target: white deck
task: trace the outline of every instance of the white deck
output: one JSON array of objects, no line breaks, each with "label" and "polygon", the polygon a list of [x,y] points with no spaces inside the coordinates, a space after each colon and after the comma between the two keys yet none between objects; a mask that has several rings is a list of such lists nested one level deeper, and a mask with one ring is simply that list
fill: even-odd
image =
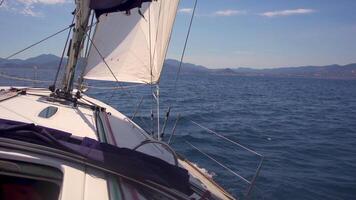
[{"label": "white deck", "polygon": [[[57,102],[51,102],[46,99],[50,94],[49,90],[29,89],[27,91],[28,95],[19,95],[16,97],[0,102],[0,118],[9,120],[35,124],[38,125],[67,132],[79,137],[89,137],[97,140],[95,122],[94,111],[89,108],[81,107],[82,106],[75,107]],[[112,113],[108,116],[117,146],[131,149],[135,147],[145,140],[150,139],[150,136],[138,126],[128,118],[113,108],[97,100],[84,95],[82,100],[78,102],[88,103],[84,100],[87,100],[100,106],[106,108],[106,111]],[[152,144],[148,144],[138,149],[138,150],[165,160],[173,164],[174,162],[172,155],[164,149]],[[51,105],[58,108],[57,114],[49,118],[42,118],[38,116],[41,111]],[[43,95],[42,97],[38,95]]]}]

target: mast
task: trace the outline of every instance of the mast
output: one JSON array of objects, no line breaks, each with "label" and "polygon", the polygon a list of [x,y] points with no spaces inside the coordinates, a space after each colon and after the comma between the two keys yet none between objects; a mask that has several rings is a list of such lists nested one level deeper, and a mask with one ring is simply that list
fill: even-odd
[{"label": "mast", "polygon": [[64,78],[62,84],[62,89],[66,94],[70,94],[73,88],[73,86],[75,70],[78,60],[78,58],[82,49],[82,45],[85,38],[86,33],[90,14],[90,10],[89,6],[90,0],[76,0],[75,3],[76,3],[75,20],[75,24],[71,41],[69,49],[69,56],[67,65],[65,71]]}]

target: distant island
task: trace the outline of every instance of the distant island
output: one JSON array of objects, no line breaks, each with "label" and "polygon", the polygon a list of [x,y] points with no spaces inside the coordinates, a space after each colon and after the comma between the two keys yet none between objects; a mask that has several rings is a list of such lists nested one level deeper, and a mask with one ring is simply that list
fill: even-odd
[{"label": "distant island", "polygon": [[[189,63],[183,63],[181,71],[182,74],[189,74],[200,73],[229,76],[266,77],[281,77],[304,78],[336,79],[356,79],[356,63],[345,65],[338,65],[336,64],[324,66],[310,66],[288,67],[284,67],[268,69],[257,69],[242,67],[235,67],[219,69],[210,69],[206,67]],[[0,58],[0,74],[1,72],[1,68],[26,68],[35,66],[39,69],[52,69],[57,67],[60,60],[60,58],[54,55],[48,54],[44,54],[24,60],[18,59],[12,59],[8,60]],[[176,73],[179,67],[179,61],[171,59],[167,59],[165,62],[165,67],[163,73],[171,74],[172,73]]]},{"label": "distant island", "polygon": [[[182,66],[181,73],[209,73],[219,75],[239,76],[256,77],[280,77],[303,78],[308,78],[331,79],[356,79],[356,63],[345,65],[340,65],[314,66],[285,67],[276,68],[268,69],[257,69],[241,67],[237,67],[218,69],[210,69],[200,65],[196,65],[188,63],[184,63]],[[167,59],[165,63],[166,67],[165,69],[165,73],[176,72],[178,69],[179,61],[170,59]]]}]

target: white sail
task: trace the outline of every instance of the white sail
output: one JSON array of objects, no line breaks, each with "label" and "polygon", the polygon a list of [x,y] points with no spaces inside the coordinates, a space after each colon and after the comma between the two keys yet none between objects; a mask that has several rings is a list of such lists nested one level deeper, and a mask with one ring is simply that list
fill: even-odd
[{"label": "white sail", "polygon": [[90,50],[84,78],[88,79],[126,82],[137,83],[155,84],[159,81],[171,34],[175,18],[179,0],[160,0],[142,4],[141,10],[142,16],[139,14],[138,9],[132,9],[130,16],[123,12],[118,12],[100,15],[95,34],[92,40],[93,44]]}]

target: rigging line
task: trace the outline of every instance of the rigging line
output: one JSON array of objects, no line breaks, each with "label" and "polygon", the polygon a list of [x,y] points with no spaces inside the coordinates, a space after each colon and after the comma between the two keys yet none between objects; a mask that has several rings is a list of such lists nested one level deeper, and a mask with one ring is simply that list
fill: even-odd
[{"label": "rigging line", "polygon": [[[110,67],[106,61],[104,57],[96,46],[94,42],[92,40],[88,35],[88,33],[84,33],[88,36],[88,39],[101,58],[105,65],[107,67],[111,74],[114,78],[118,86],[122,89],[123,87],[119,81]],[[130,90],[128,90],[128,93],[131,98],[133,97],[131,93],[130,94]]]},{"label": "rigging line", "polygon": [[45,38],[27,47],[15,53],[14,53],[4,59],[9,59],[15,56],[16,55],[17,55],[35,46],[53,37],[71,28],[75,25],[73,24],[72,24],[67,27],[49,36],[48,36]]},{"label": "rigging line", "polygon": [[[92,30],[94,23],[94,16],[95,16],[93,12],[91,19],[90,26],[88,27],[89,29],[89,38],[91,35]],[[84,56],[85,57],[87,58],[89,54],[89,47],[90,49],[89,45],[90,43],[88,40],[87,42],[85,51]],[[96,21],[95,25],[97,23]]]},{"label": "rigging line", "polygon": [[136,84],[138,85],[124,86],[119,87],[121,88],[115,87],[106,87],[104,86],[100,87],[102,86],[97,86],[85,85],[85,87],[93,89],[109,90],[122,89],[127,89],[134,88],[142,86],[145,86],[145,84]]},{"label": "rigging line", "polygon": [[119,82],[119,81],[110,67],[106,61],[104,57],[96,46],[92,40],[88,35],[89,34],[85,33],[87,36],[90,42],[97,52],[108,69],[113,77],[118,84]]},{"label": "rigging line", "polygon": [[195,2],[192,14],[190,21],[190,22],[187,34],[185,41],[184,46],[180,60],[180,62],[176,77],[174,85],[174,91],[176,91],[177,83],[181,70],[182,65],[185,54],[186,49],[188,41],[190,34],[193,21],[195,14],[196,9],[198,1],[199,0],[195,0]]},{"label": "rigging line", "polygon": [[[87,38],[86,43],[87,41],[86,46],[84,54],[85,62],[83,69],[82,68],[80,76],[79,78],[77,82],[78,82],[78,90],[81,90],[81,88],[83,84],[84,78],[83,78],[86,68],[86,64],[87,66],[90,50],[91,48],[89,40]],[[88,28],[89,28],[89,32],[88,37],[92,36],[91,35],[94,24],[94,17],[95,15],[93,11],[91,14],[92,15],[90,25]],[[97,20],[95,24],[99,23],[98,22]],[[96,32],[96,28],[95,26],[95,30]],[[95,35],[95,32],[94,33]]]},{"label": "rigging line", "polygon": [[19,77],[7,75],[4,73],[0,72],[0,77],[6,78],[9,79],[21,81],[25,81],[39,83],[49,83],[53,81],[39,80],[31,79],[27,78]]},{"label": "rigging line", "polygon": [[183,141],[185,142],[199,152],[210,159],[210,160],[214,161],[214,162],[222,167],[237,177],[238,177],[242,180],[248,184],[251,184],[251,182],[236,172],[231,169],[214,158],[208,154],[204,152],[197,147],[192,144],[189,142],[185,140]]},{"label": "rigging line", "polygon": [[[183,48],[179,66],[176,76],[173,89],[174,94],[172,95],[177,96],[177,91],[176,93],[177,88],[177,85],[178,79],[180,75],[182,65],[188,41],[190,35],[191,29],[193,22],[194,16],[195,18],[195,13],[197,6],[198,0],[195,0],[193,11],[191,17],[187,34],[185,39],[184,48]],[[170,107],[174,107],[171,105],[175,102],[176,105],[177,103],[177,98],[174,98],[174,102],[170,104],[169,108]],[[171,30],[169,41],[171,40],[172,32]],[[174,21],[176,19],[176,15],[175,17]],[[176,14],[177,16],[177,12],[176,10]],[[167,52],[166,53],[167,55]],[[166,55],[165,56],[166,58]]]},{"label": "rigging line", "polygon": [[[56,73],[55,78],[53,82],[53,88],[55,91],[55,87],[58,79],[59,74],[62,64],[64,57],[65,51],[67,48],[68,42],[70,38],[70,33],[71,35],[72,28],[70,28],[68,33],[64,47],[62,53],[61,57]],[[73,12],[73,17],[71,25],[72,24],[73,24],[75,19],[75,15]]]},{"label": "rigging line", "polygon": [[[15,76],[8,75],[0,71],[0,77],[14,80],[23,81],[39,83],[49,83],[53,81],[47,80],[32,79],[28,78]],[[138,85],[124,86],[120,87],[122,88],[114,87],[108,87],[102,86],[104,87],[99,86],[85,85],[86,88],[93,89],[105,90],[118,89],[126,90],[132,88],[140,87],[141,86],[145,86],[145,84],[136,84]],[[78,84],[74,84],[77,86],[78,86]]]},{"label": "rigging line", "polygon": [[[151,111],[152,131],[152,135],[154,135],[154,126],[155,128],[154,119],[153,107],[154,105],[154,98],[153,83],[152,85],[153,80],[152,63],[152,54],[151,31],[151,9],[152,1],[148,8],[148,12],[149,16],[148,17],[148,22],[149,28],[148,26],[149,32],[149,57],[150,75],[150,86],[152,98],[151,105]],[[158,115],[157,118],[159,117]]]},{"label": "rigging line", "polygon": [[208,132],[217,136],[229,142],[242,148],[243,149],[244,149],[249,152],[262,158],[263,158],[263,156],[255,151],[247,147],[246,147],[238,142],[232,140],[214,131],[209,129],[210,128],[205,127],[198,123],[192,120],[188,119],[191,122],[197,126]]}]

